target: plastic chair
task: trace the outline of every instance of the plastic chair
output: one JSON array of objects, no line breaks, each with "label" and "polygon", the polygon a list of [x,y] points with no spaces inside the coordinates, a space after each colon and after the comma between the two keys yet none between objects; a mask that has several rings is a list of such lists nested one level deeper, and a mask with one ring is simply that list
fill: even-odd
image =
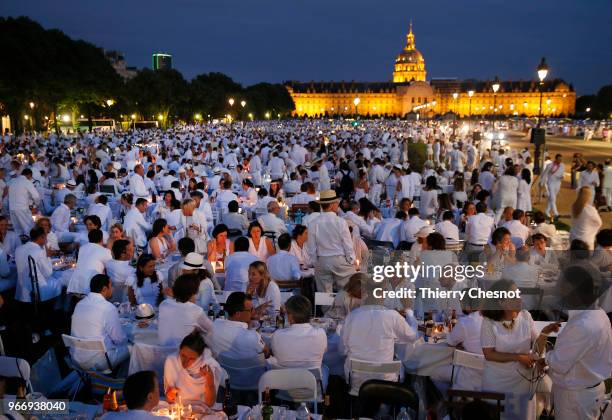
[{"label": "plastic chair", "polygon": [[485,361],[484,356],[485,355],[472,353],[466,351],[455,349],[453,355],[451,376],[451,380],[450,382],[452,387],[454,380],[455,367],[465,367],[478,370],[483,370]]},{"label": "plastic chair", "polygon": [[361,385],[366,381],[373,379],[381,379],[381,377],[388,374],[392,374],[399,377],[401,366],[401,361],[381,362],[373,362],[351,358],[350,361],[348,382],[350,387],[349,394],[353,396],[358,396]]},{"label": "plastic chair", "polygon": [[[62,334],[62,339],[66,347],[76,349],[88,351],[94,351],[99,352],[104,354],[107,363],[108,369],[103,371],[102,373],[108,373],[112,372],[113,368],[112,364],[109,357],[103,340],[101,339],[88,339],[80,338],[72,336],[66,334]],[[74,364],[77,365],[76,361],[73,360]]]},{"label": "plastic chair", "polygon": [[315,297],[314,312],[316,315],[316,307],[321,306],[331,306],[333,305],[336,294],[336,293],[319,292],[315,292]]},{"label": "plastic chair", "polygon": [[258,388],[259,398],[259,403],[262,404],[262,394],[265,388],[287,391],[299,389],[306,389],[312,393],[308,395],[313,398],[293,398],[294,401],[298,402],[313,401],[315,414],[317,414],[317,382],[315,377],[308,369],[289,368],[287,369],[281,369],[271,370],[263,374],[259,380]]},{"label": "plastic chair", "polygon": [[30,381],[31,371],[30,365],[26,360],[19,358],[3,356],[0,356],[0,376],[10,378],[21,378],[25,383],[27,393],[33,392],[32,385]]},{"label": "plastic chair", "polygon": [[416,392],[406,385],[388,381],[373,379],[364,382],[361,386],[359,390],[358,398],[360,402],[360,408],[358,417],[374,418],[378,411],[382,403],[391,406],[397,413],[401,407],[406,407],[412,409],[417,416],[413,417],[418,418],[419,399]]},{"label": "plastic chair", "polygon": [[219,363],[226,371],[229,376],[231,388],[236,390],[243,391],[253,391],[258,389],[258,384],[260,377],[264,374],[266,367],[265,359],[263,354],[258,355],[256,358],[244,359],[233,359],[221,354],[217,356],[217,360]]}]

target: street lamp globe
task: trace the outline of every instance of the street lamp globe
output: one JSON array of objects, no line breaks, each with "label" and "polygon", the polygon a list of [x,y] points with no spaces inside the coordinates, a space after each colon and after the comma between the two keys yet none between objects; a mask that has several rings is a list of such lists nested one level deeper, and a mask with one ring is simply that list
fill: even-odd
[{"label": "street lamp globe", "polygon": [[586,110],[587,113],[591,111],[591,108],[589,107],[587,107]]},{"label": "street lamp globe", "polygon": [[158,114],[158,117],[157,117],[159,121],[162,121],[163,120],[163,116],[162,114]]},{"label": "street lamp globe", "polygon": [[468,93],[468,95],[470,98],[473,97],[474,93],[475,93],[474,90],[469,90]]},{"label": "street lamp globe", "polygon": [[544,57],[542,57],[541,61],[537,68],[537,73],[541,83],[542,83],[547,76],[549,70],[548,66]]},{"label": "street lamp globe", "polygon": [[244,100],[243,99],[240,103],[243,108],[246,106],[246,101]]},{"label": "street lamp globe", "polygon": [[66,123],[70,122],[71,118],[70,115],[66,114],[65,113],[62,117],[62,121]]},{"label": "street lamp globe", "polygon": [[494,84],[493,82],[492,87],[494,93],[497,93],[500,87],[500,85],[498,77],[496,76],[494,80]]},{"label": "street lamp globe", "polygon": [[35,105],[34,102],[29,102],[29,106],[32,110],[33,109]]},{"label": "street lamp globe", "polygon": [[229,98],[228,102],[230,106],[233,106],[235,101],[233,98]]},{"label": "street lamp globe", "polygon": [[458,98],[459,94],[456,92],[455,91],[452,95],[454,100],[456,100]]},{"label": "street lamp globe", "polygon": [[132,114],[131,117],[132,120],[135,120],[136,118],[136,114]]},{"label": "street lamp globe", "polygon": [[355,106],[358,106],[360,102],[360,98],[359,97],[355,97],[353,102]]},{"label": "street lamp globe", "polygon": [[114,104],[114,100],[110,99],[109,98],[106,102],[107,106],[109,107],[113,105]]}]

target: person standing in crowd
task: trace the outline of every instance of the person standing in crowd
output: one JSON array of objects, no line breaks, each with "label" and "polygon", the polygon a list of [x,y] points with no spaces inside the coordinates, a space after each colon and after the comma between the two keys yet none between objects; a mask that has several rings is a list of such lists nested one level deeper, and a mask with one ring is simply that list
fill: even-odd
[{"label": "person standing in crowd", "polygon": [[9,201],[10,216],[14,231],[19,235],[27,235],[34,226],[34,222],[32,219],[32,213],[30,209],[33,206],[39,206],[41,199],[40,194],[32,182],[33,174],[31,168],[26,168],[22,170],[21,175],[17,177],[9,182],[8,203]]},{"label": "person standing in crowd", "polygon": [[321,292],[332,292],[335,288],[340,290],[347,282],[351,275],[355,273],[355,253],[347,222],[337,215],[339,200],[334,190],[326,190],[321,192],[319,201],[323,213],[310,223],[308,239],[306,243],[308,254],[316,258],[315,269],[316,289]]},{"label": "person standing in crowd", "polygon": [[572,220],[571,218],[570,240],[577,239],[581,240],[587,244],[590,250],[593,250],[595,245],[595,237],[602,225],[602,220],[597,210],[592,204],[592,189],[588,186],[579,187],[577,199],[572,205],[571,212]]},{"label": "person standing in crowd", "polygon": [[557,154],[553,163],[552,163],[543,171],[542,178],[546,180],[546,185],[549,196],[548,197],[548,201],[546,209],[546,214],[558,220],[559,214],[557,207],[557,196],[560,190],[565,170],[565,166],[562,161],[562,155]]}]

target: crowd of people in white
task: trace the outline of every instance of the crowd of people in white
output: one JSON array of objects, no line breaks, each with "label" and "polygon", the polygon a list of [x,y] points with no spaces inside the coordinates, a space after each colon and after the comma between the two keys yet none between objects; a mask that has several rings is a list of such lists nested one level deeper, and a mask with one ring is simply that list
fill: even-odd
[{"label": "crowd of people in white", "polygon": [[[279,367],[321,368],[328,343],[324,331],[311,325],[314,292],[338,293],[324,315],[342,322],[340,351],[348,359],[385,362],[395,359],[394,344],[418,340],[418,323],[434,311],[441,317],[456,311],[460,318],[445,342],[485,357],[484,371],[462,369],[453,384],[454,388],[505,392],[504,418],[536,418],[535,399],[530,397],[530,370],[548,368],[557,419],[596,418],[612,366],[612,333],[607,313],[612,312],[612,294],[604,286],[612,268],[612,229],[603,225],[599,211],[612,208],[612,161],[586,163],[578,175],[567,243],[553,223],[560,215],[557,205],[565,175],[570,172],[568,156],[545,154],[541,175],[535,177],[532,153],[486,136],[492,127],[481,126],[481,136],[453,136],[452,128],[441,123],[372,120],[354,126],[337,121],[311,120],[192,125],[124,132],[5,136],[0,147],[0,288],[24,314],[35,304],[41,317],[62,305],[71,313],[71,336],[103,339],[113,367],[129,360],[129,344],[117,307],[126,302],[139,308],[149,307],[157,316],[159,344],[179,349],[164,361],[164,394],[168,402],[180,397],[212,405],[225,374],[217,359],[272,358]],[[497,310],[456,302],[451,306],[421,299],[374,299],[370,275],[376,252],[385,248],[413,263],[448,265],[484,261],[500,274],[491,289],[504,290],[538,286],[538,266],[557,266],[574,290],[576,310],[557,312],[568,319],[552,350],[544,352],[546,337],[560,328],[555,322],[538,331],[524,301],[499,301]],[[439,288],[458,290],[462,285],[453,279],[419,279],[414,283],[391,277],[382,286],[390,290],[423,287],[429,280]],[[290,326],[278,329],[267,344],[251,323],[284,312]],[[105,368],[105,356],[92,351],[74,350],[71,358],[85,369]],[[77,257],[71,268],[62,271],[65,255]],[[546,201],[543,211],[534,210],[532,199]],[[232,292],[223,303],[218,300],[220,290]],[[281,293],[290,289],[295,294],[286,301]],[[582,257],[560,255],[569,249]]]}]

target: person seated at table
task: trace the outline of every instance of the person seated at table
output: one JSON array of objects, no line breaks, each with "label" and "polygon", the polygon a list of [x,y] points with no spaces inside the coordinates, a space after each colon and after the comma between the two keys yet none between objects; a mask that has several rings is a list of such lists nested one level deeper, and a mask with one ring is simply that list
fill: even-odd
[{"label": "person seated at table", "polygon": [[375,239],[379,241],[392,242],[396,249],[400,241],[400,229],[401,225],[407,218],[407,212],[401,211],[397,211],[394,218],[386,218],[376,225],[375,234]]},{"label": "person seated at table", "polygon": [[234,243],[234,253],[230,255],[226,258],[225,271],[225,279],[224,290],[229,291],[246,291],[249,280],[248,270],[251,263],[259,260],[259,258],[249,252],[249,239],[245,237],[238,237]]},{"label": "person seated at table", "polygon": [[165,219],[161,218],[154,221],[151,234],[149,241],[149,249],[152,255],[157,259],[162,259],[176,250],[176,245],[174,241],[170,227]]},{"label": "person seated at table", "polygon": [[510,206],[506,206],[508,207],[504,207],[502,213],[501,211],[501,216],[496,225],[498,227],[505,227],[507,223],[509,223],[513,220],[513,216],[514,208]]},{"label": "person seated at table", "polygon": [[276,282],[271,279],[265,262],[259,261],[255,261],[249,265],[248,274],[249,282],[247,288],[247,292],[253,299],[253,304],[255,308],[254,315],[257,319],[267,312],[279,311],[281,304],[281,295],[280,290]]},{"label": "person seated at table", "polygon": [[[536,287],[538,283],[538,268],[534,265],[530,264],[530,250],[525,248],[521,248],[515,252],[515,262],[512,264],[506,264],[502,271],[502,278],[510,279],[514,279],[518,287],[524,287],[529,288]],[[527,307],[528,310],[533,308]]]},{"label": "person seated at table", "polygon": [[442,222],[437,223],[435,226],[435,230],[443,236],[446,241],[459,241],[459,230],[457,226],[453,222],[455,217],[452,211],[444,211],[442,215]]},{"label": "person seated at table", "polygon": [[515,262],[515,255],[516,249],[511,240],[511,235],[509,230],[504,227],[499,227],[493,232],[491,240],[492,244],[486,246],[482,255],[481,259],[486,262],[488,267],[492,267],[492,270],[496,272],[501,272],[504,266],[512,264]]},{"label": "person seated at table", "polygon": [[217,318],[213,323],[212,336],[209,342],[214,355],[227,357],[233,359],[252,359],[263,353],[266,358],[270,356],[270,351],[257,331],[248,328],[253,312],[253,302],[251,297],[247,294],[243,292],[233,292],[228,297],[225,304],[225,310],[228,316],[228,319]]},{"label": "person seated at table", "polygon": [[426,240],[429,235],[434,232],[434,228],[429,225],[425,225],[418,230],[414,236],[416,241],[411,247],[409,253],[409,258],[411,261],[415,261],[419,259],[422,251],[426,248]]},{"label": "person seated at table", "polygon": [[17,234],[13,230],[8,231],[9,221],[8,217],[4,216],[0,216],[0,246],[4,251],[6,255],[14,256],[17,248],[22,245],[21,240]]},{"label": "person seated at table", "polygon": [[95,202],[88,207],[86,215],[95,215],[99,217],[102,222],[102,229],[108,231],[113,223],[113,218],[112,211],[108,204],[108,198],[105,194],[100,194],[95,198]]},{"label": "person seated at table", "polygon": [[[401,224],[400,231],[400,241],[399,248],[409,250],[413,245],[416,241],[415,234],[423,227],[427,225],[427,224],[424,220],[420,218],[419,214],[419,210],[416,208],[410,208],[408,211],[408,219]],[[400,243],[405,241],[405,244]]]},{"label": "person seated at table", "polygon": [[188,334],[196,328],[198,331],[207,332],[212,329],[212,322],[207,316],[202,308],[195,304],[197,294],[200,280],[196,274],[182,274],[174,283],[172,289],[172,298],[165,299],[159,306],[158,333],[159,343],[164,346],[172,346],[176,345]]},{"label": "person seated at table", "polygon": [[263,229],[260,223],[254,220],[249,226],[247,235],[249,244],[248,252],[257,257],[257,259],[266,262],[268,257],[276,252],[275,251],[272,240],[263,235]]},{"label": "person seated at table", "polygon": [[171,420],[166,416],[157,416],[151,412],[159,405],[159,383],[157,375],[154,371],[145,370],[134,373],[126,378],[123,388],[123,397],[127,407],[127,411],[109,412],[102,416],[102,420],[119,420],[123,419],[138,420]]},{"label": "person seated at table", "polygon": [[291,245],[291,237],[287,232],[278,237],[278,245],[279,251],[268,259],[267,265],[269,273],[272,279],[278,282],[286,282],[299,281],[301,277],[300,264],[298,258],[293,255],[289,252]]},{"label": "person seated at table", "polygon": [[509,230],[512,238],[516,241],[519,242],[517,238],[519,238],[521,243],[525,244],[530,235],[530,231],[528,227],[524,224],[526,219],[525,212],[517,209],[512,212],[512,220],[505,223],[503,226]]},{"label": "person seated at table", "polygon": [[224,224],[219,224],[214,227],[212,234],[213,238],[209,241],[207,246],[208,250],[207,254],[208,256],[208,260],[216,270],[223,272],[227,256],[234,252],[234,245],[228,238],[229,228]]},{"label": "person seated at table", "polygon": [[214,406],[218,388],[225,373],[217,361],[213,358],[211,350],[206,346],[201,334],[196,330],[184,337],[180,343],[178,352],[172,354],[167,357],[164,364],[164,387],[167,402],[171,404],[176,403],[179,394],[184,405],[188,401],[200,401],[210,407]]},{"label": "person seated at table", "polygon": [[106,243],[107,248],[112,250],[113,244],[116,240],[122,239],[130,240],[125,233],[123,226],[119,223],[115,223],[110,227],[108,239]]},{"label": "person seated at table", "polygon": [[108,233],[102,230],[102,225],[99,217],[95,215],[89,215],[84,217],[83,222],[87,231],[81,232],[76,233],[76,240],[80,246],[86,245],[88,242],[88,233],[93,230],[99,230],[102,232],[103,238],[102,244],[106,244],[108,237]]},{"label": "person seated at table", "polygon": [[557,266],[559,262],[555,251],[547,249],[547,238],[544,234],[540,233],[535,233],[531,238],[532,245],[530,253],[530,264],[540,265],[544,264],[549,265],[553,265]]},{"label": "person seated at table", "polygon": [[308,239],[308,228],[304,225],[295,225],[292,232],[292,240],[290,248],[289,253],[297,257],[299,264],[301,269],[304,270],[308,267],[312,266],[311,260],[312,260],[308,254],[306,243]]},{"label": "person seated at table", "polygon": [[327,337],[324,329],[313,327],[310,323],[312,312],[312,305],[306,297],[300,295],[296,295],[289,298],[285,304],[286,314],[290,327],[276,330],[272,336],[271,343],[271,348],[274,359],[271,363],[283,368],[303,368],[307,369],[322,368],[324,376],[324,385],[327,381],[327,369],[322,365],[323,357],[327,348]]},{"label": "person seated at table", "polygon": [[281,209],[278,201],[274,200],[267,204],[267,213],[259,217],[257,221],[260,225],[263,231],[268,232],[274,233],[276,239],[282,234],[288,232],[285,222],[281,218]]},{"label": "person seated at table", "polygon": [[169,268],[168,273],[168,278],[167,282],[170,289],[174,282],[182,273],[183,268],[182,267],[186,256],[190,253],[195,253],[195,242],[190,237],[185,237],[178,240],[177,244],[178,250],[180,254],[180,259]]},{"label": "person seated at table", "polygon": [[136,272],[128,288],[128,297],[131,304],[137,305],[142,303],[146,303],[155,307],[163,300],[165,283],[163,276],[160,272],[156,270],[156,259],[150,254],[142,254],[138,259],[136,266]]},{"label": "person seated at table", "polygon": [[113,259],[105,262],[106,273],[111,279],[113,283],[113,295],[110,300],[112,302],[117,302],[121,303],[128,300],[128,285],[132,283],[136,270],[131,264],[134,253],[134,247],[132,242],[126,239],[119,239],[114,242],[112,249]]},{"label": "person seated at table", "polygon": [[58,234],[58,237],[61,242],[69,242],[74,238],[74,234],[70,231],[72,226],[71,217],[71,210],[75,208],[77,203],[77,199],[75,195],[69,194],[64,197],[63,201],[53,212],[51,216],[51,222],[55,230]]},{"label": "person seated at table", "polygon": [[536,211],[533,215],[533,220],[536,225],[532,230],[532,234],[538,233],[542,234],[548,238],[553,238],[557,234],[556,227],[552,224],[546,223],[547,218],[545,214],[540,211]]},{"label": "person seated at table", "polygon": [[222,223],[226,225],[228,229],[239,230],[242,234],[246,232],[248,228],[249,223],[246,215],[239,213],[239,205],[237,201],[233,200],[228,203],[228,213],[223,214],[221,218]]},{"label": "person seated at table", "polygon": [[185,257],[181,265],[181,270],[179,275],[191,274],[197,276],[199,285],[195,301],[195,303],[207,312],[210,306],[211,304],[216,312],[220,308],[215,293],[215,285],[212,279],[211,271],[206,267],[206,263],[208,263],[200,253],[191,252]]},{"label": "person seated at table", "polygon": [[336,319],[343,319],[354,309],[361,306],[362,300],[361,301],[362,284],[366,278],[365,274],[361,273],[354,273],[349,279],[346,285],[337,293],[331,306],[325,313],[325,317]]},{"label": "person seated at table", "polygon": [[[564,270],[559,281],[560,295],[564,308],[568,308],[569,318],[562,331],[558,334],[553,350],[547,351],[545,357],[539,361],[540,367],[549,366],[548,372],[553,382],[553,398],[556,418],[561,420],[582,419],[599,419],[601,402],[605,400],[605,381],[609,378],[612,371],[612,332],[607,314],[597,304],[603,280],[598,270],[580,266],[571,266]],[[558,327],[552,331],[557,331]]]},{"label": "person seated at table", "polygon": [[173,208],[172,203],[176,200],[174,192],[175,191],[169,190],[164,192],[163,199],[160,203],[158,200],[156,207],[153,211],[153,216],[156,218],[166,218],[167,220],[168,215],[172,212]]},{"label": "person seated at table", "polygon": [[[465,316],[459,317],[458,321],[446,337],[446,341],[449,346],[461,347],[462,350],[476,354],[482,354],[481,335],[481,329],[483,317],[479,310],[479,301],[466,296],[461,302],[462,311]],[[454,377],[452,388],[471,391],[481,391],[482,387],[482,370],[460,366],[455,368]]]},{"label": "person seated at table", "polygon": [[146,210],[148,206],[148,201],[144,198],[138,198],[134,206],[126,214],[123,224],[126,234],[130,237],[134,239],[135,246],[145,249],[147,245],[147,232],[151,230],[152,226],[145,219]]},{"label": "person seated at table", "polygon": [[[117,308],[109,300],[113,293],[113,287],[111,279],[106,274],[97,274],[91,278],[88,286],[89,292],[86,297],[77,303],[72,316],[71,329],[71,335],[78,338],[89,339],[99,339],[103,340],[113,371],[129,358],[127,343],[127,338],[121,325]],[[70,347],[71,358],[83,369],[105,370],[109,368],[103,352],[79,349]]]},{"label": "person seated at table", "polygon": [[[487,299],[486,308],[482,310],[483,319],[481,331],[481,340],[482,350],[485,357],[485,365],[483,373],[482,390],[486,392],[499,392],[505,394],[504,409],[501,419],[522,419],[535,418],[536,410],[536,399],[531,397],[531,388],[533,384],[524,378],[530,378],[532,373],[531,369],[541,353],[545,349],[546,335],[555,330],[556,324],[548,324],[539,335],[530,313],[526,310],[522,310],[522,303],[520,297],[514,298],[506,297],[497,299]],[[492,292],[517,292],[517,285],[511,280],[502,279],[496,282],[488,290]]]},{"label": "person seated at table", "polygon": [[[241,193],[242,197],[242,201],[247,208],[252,208],[257,202],[258,198],[257,191],[255,190],[253,182],[249,179],[243,179],[242,182],[242,186],[243,192]],[[229,202],[228,207],[229,209]],[[237,200],[232,200],[235,201]]]},{"label": "person seated at table", "polygon": [[52,230],[50,219],[46,217],[41,217],[36,221],[35,226],[43,228],[43,229],[47,235],[47,241],[46,246],[47,255],[51,257],[60,255],[60,251],[59,242],[57,236]]},{"label": "person seated at table", "polygon": [[[399,343],[409,343],[415,341],[417,337],[416,332],[397,311],[384,308],[384,298],[376,298],[374,290],[380,287],[379,283],[375,282],[368,275],[363,283],[362,297],[363,305],[351,311],[347,316],[340,334],[341,340],[340,351],[347,356],[345,366],[345,377],[349,378],[350,359],[357,359],[372,362],[391,362],[394,357],[394,344]],[[374,375],[378,379],[396,381],[398,377],[392,373],[383,375]],[[360,375],[354,375],[353,381],[358,383],[367,379],[371,379],[374,377],[360,377]]]},{"label": "person seated at table", "polygon": [[113,259],[112,255],[110,250],[103,245],[103,233],[100,229],[95,229],[88,232],[89,243],[79,248],[77,263],[68,286],[68,293],[79,294],[87,294],[89,291],[89,283],[92,277],[97,274],[101,274],[105,273],[105,264]]}]

